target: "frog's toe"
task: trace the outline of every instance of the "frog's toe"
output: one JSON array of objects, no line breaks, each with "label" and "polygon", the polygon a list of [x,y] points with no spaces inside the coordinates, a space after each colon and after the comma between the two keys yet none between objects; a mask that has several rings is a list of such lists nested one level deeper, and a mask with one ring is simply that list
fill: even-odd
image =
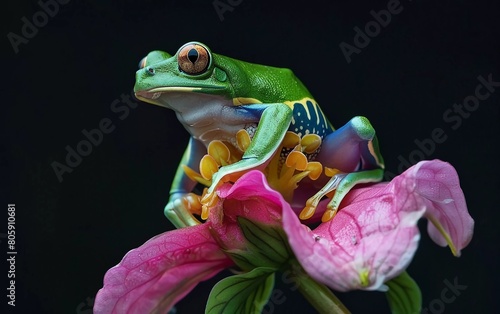
[{"label": "frog's toe", "polygon": [[341,203],[344,198],[355,185],[363,183],[377,182],[381,180],[383,176],[383,169],[372,169],[358,172],[350,173],[342,177],[341,181],[339,181],[336,187],[335,193],[327,206],[327,209],[322,217],[322,221],[325,222],[331,220],[335,215],[339,208]]},{"label": "frog's toe", "polygon": [[336,190],[342,182],[342,180],[348,175],[344,173],[340,173],[336,172],[337,174],[333,175],[329,181],[325,185],[322,189],[317,192],[317,193],[307,200],[305,208],[301,212],[299,216],[300,219],[305,220],[311,218],[314,214],[319,203],[323,198],[323,197],[327,196],[333,192],[335,192],[334,197],[330,203],[332,203],[337,195],[338,194]]},{"label": "frog's toe", "polygon": [[198,196],[192,192],[187,194],[182,194],[179,196],[172,196],[170,200],[166,206],[164,210],[164,214],[175,227],[178,228],[200,224],[200,221],[196,219],[193,215],[194,214],[200,215],[202,207]]},{"label": "frog's toe", "polygon": [[334,218],[338,210],[339,205],[342,199],[340,198],[344,196],[345,195],[341,195],[341,196],[336,198],[335,196],[339,195],[341,194],[335,194],[331,201],[329,202],[325,211],[323,214],[322,218],[322,222],[327,222]]},{"label": "frog's toe", "polygon": [[214,192],[207,192],[203,197],[200,204],[201,206],[201,219],[205,220],[208,219],[209,211],[209,209],[215,206],[219,199],[217,194],[214,190]]}]

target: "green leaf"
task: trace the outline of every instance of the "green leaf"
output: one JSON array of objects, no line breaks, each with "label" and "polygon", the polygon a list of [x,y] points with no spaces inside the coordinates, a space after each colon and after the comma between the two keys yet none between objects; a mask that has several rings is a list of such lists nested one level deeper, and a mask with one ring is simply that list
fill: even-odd
[{"label": "green leaf", "polygon": [[[262,266],[263,262],[251,252],[246,250],[236,249],[231,250],[224,250],[225,254],[229,256],[237,266],[243,270],[247,271],[251,271],[253,269],[257,267]],[[273,267],[274,268],[278,269],[277,267]]]},{"label": "green leaf", "polygon": [[[247,250],[237,253],[244,253],[245,260],[257,267],[261,266],[278,268],[292,256],[291,250],[288,243],[286,234],[284,232],[280,227],[268,225],[250,220],[242,217],[238,217],[238,223],[247,241]],[[230,252],[234,255],[235,252]]]},{"label": "green leaf", "polygon": [[205,311],[208,314],[233,313],[260,313],[270,297],[274,286],[274,273],[275,269],[266,267],[258,267],[247,273],[231,276],[224,279],[217,283],[213,288],[209,296]]},{"label": "green leaf", "polygon": [[421,292],[416,282],[409,276],[407,272],[404,272],[397,277],[385,283],[389,287],[389,291],[386,294],[391,310],[393,314],[417,314],[421,312],[422,300]]}]

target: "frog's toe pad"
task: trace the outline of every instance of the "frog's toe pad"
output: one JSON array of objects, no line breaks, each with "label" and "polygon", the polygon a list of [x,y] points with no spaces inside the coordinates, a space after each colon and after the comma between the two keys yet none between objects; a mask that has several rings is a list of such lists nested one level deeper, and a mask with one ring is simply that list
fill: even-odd
[{"label": "frog's toe pad", "polygon": [[337,212],[337,210],[327,209],[323,214],[322,219],[321,219],[323,223],[330,221],[332,219],[333,219]]},{"label": "frog's toe pad", "polygon": [[211,209],[217,203],[219,199],[217,194],[214,190],[213,192],[209,192],[202,197],[201,202],[202,207],[201,212],[201,219],[205,221],[208,217],[210,207]]},{"label": "frog's toe pad", "polygon": [[371,124],[367,118],[362,116],[357,116],[351,119],[351,121],[352,125],[356,131],[357,134],[361,139],[366,140],[372,140],[375,135],[375,131]]}]

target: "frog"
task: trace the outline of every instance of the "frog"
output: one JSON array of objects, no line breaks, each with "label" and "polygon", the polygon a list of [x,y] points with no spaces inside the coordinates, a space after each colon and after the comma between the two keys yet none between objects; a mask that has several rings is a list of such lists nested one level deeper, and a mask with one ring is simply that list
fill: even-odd
[{"label": "frog", "polygon": [[[309,91],[290,69],[263,65],[239,60],[214,53],[204,43],[194,41],[183,44],[173,55],[161,50],[150,51],[139,63],[133,92],[138,100],[174,111],[179,121],[190,135],[189,142],[175,174],[170,191],[169,199],[164,211],[165,215],[176,228],[196,225],[201,222],[193,216],[188,199],[197,184],[185,174],[185,166],[196,170],[211,141],[233,142],[238,130],[249,130],[251,140],[241,159],[234,163],[222,166],[213,176],[206,194],[214,194],[218,186],[227,181],[233,175],[253,170],[262,170],[274,155],[289,152],[278,152],[287,132],[294,132],[300,137],[312,134],[320,139],[320,146],[306,158],[316,160],[328,167],[339,171],[330,178],[324,177],[314,183],[314,195],[304,195],[299,203],[308,203],[309,209],[302,219],[310,218],[320,200],[329,193],[335,191],[325,211],[330,211],[327,220],[334,216],[346,194],[357,184],[382,181],[384,165],[375,131],[369,120],[363,116],[355,116],[340,128],[335,129]],[[303,190],[311,191],[311,185]]]}]

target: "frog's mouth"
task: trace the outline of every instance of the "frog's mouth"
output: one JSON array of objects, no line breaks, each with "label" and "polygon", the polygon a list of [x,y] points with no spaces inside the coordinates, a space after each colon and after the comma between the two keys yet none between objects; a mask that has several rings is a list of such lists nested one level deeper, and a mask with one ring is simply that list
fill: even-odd
[{"label": "frog's mouth", "polygon": [[191,110],[191,108],[195,108],[206,107],[210,105],[224,106],[231,106],[233,101],[213,92],[221,89],[215,88],[208,89],[205,87],[159,87],[146,90],[136,91],[135,96],[137,99],[148,103],[173,110],[179,113]]},{"label": "frog's mouth", "polygon": [[137,91],[135,93],[136,98],[142,101],[152,104],[171,109],[173,109],[172,98],[171,96],[176,95],[196,95],[202,99],[202,95],[208,96],[213,92],[214,94],[213,96],[218,98],[221,96],[216,96],[214,90],[219,90],[222,88],[216,88],[196,87],[158,87],[147,90]]},{"label": "frog's mouth", "polygon": [[159,88],[148,89],[150,90],[136,91],[135,94],[136,98],[142,101],[156,105],[169,108],[170,107],[162,95],[164,95],[167,93],[179,92],[186,93],[192,92],[201,91],[201,88],[185,87],[157,87]]}]

